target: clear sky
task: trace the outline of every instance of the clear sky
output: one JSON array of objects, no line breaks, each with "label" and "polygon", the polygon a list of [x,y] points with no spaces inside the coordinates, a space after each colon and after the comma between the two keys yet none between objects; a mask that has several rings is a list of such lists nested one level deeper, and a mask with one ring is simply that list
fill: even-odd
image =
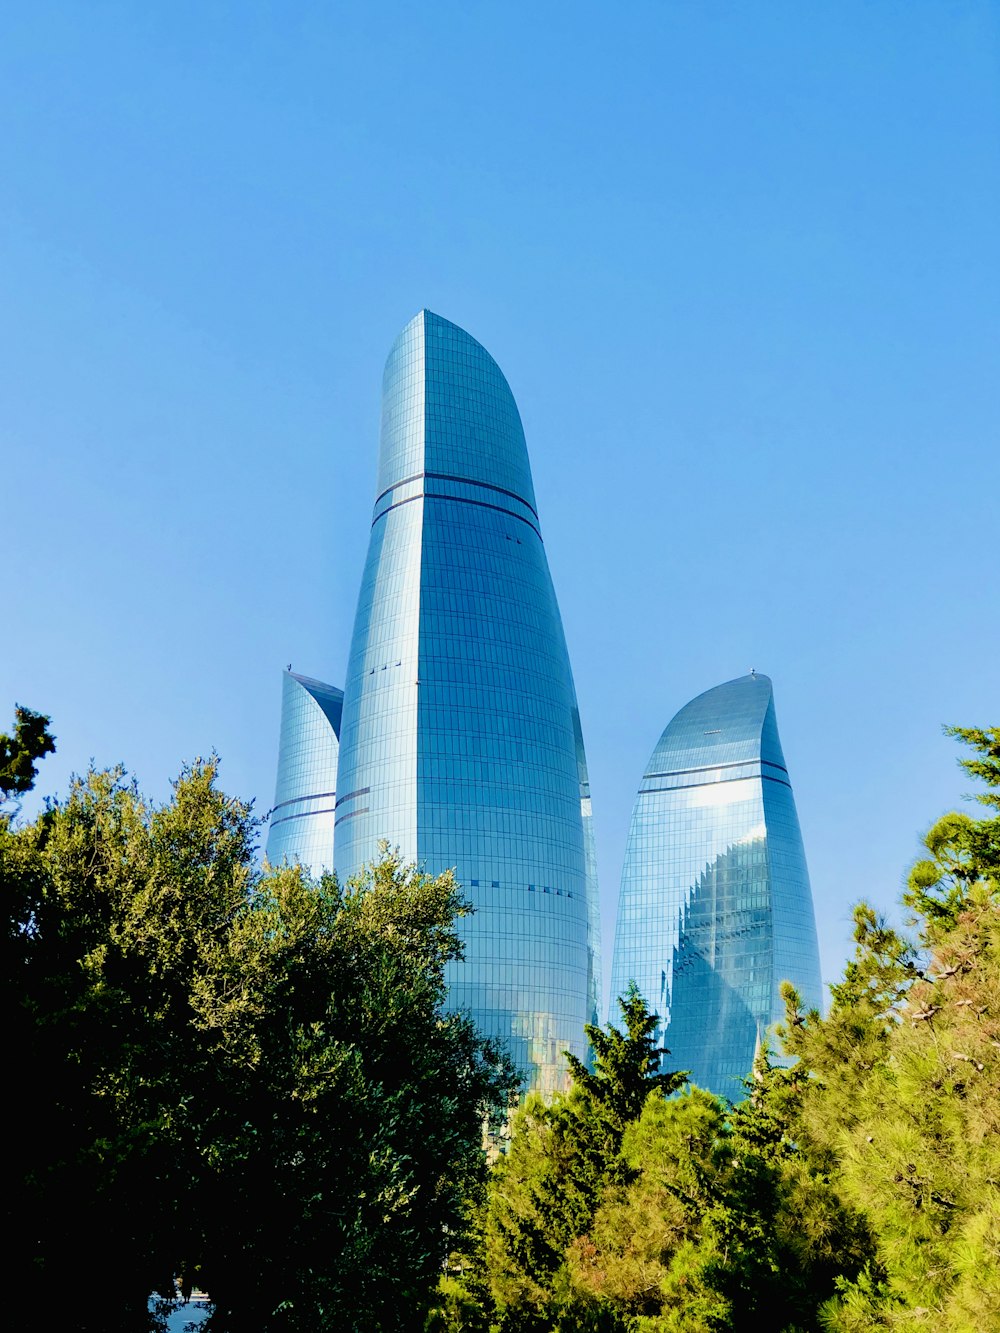
[{"label": "clear sky", "polygon": [[505,370],[524,418],[543,529],[571,651],[589,753],[604,907],[607,979],[620,868],[635,787],[664,724],[695,693],[754,668],[770,675],[810,863],[826,981],[836,979],[849,946],[849,905],[863,894],[890,908],[923,829],[971,788],[940,725],[1000,721],[1000,5],[972,0],[548,3],[33,3],[0,12],[0,518],[5,574],[0,640],[0,730],[18,701],[53,714],[59,752],[43,766],[42,791],[64,791],[71,770],[123,760],[156,798],[183,761],[217,748],[229,790],[271,804],[283,665],[342,685],[373,500],[382,364],[398,329],[424,305],[469,329]]}]

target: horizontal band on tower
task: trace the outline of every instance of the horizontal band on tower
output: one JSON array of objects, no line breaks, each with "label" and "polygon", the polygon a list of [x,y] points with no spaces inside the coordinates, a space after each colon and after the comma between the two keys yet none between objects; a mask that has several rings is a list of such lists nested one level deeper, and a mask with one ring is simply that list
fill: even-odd
[{"label": "horizontal band on tower", "polygon": [[391,511],[419,499],[445,500],[479,507],[502,513],[523,523],[533,530],[541,541],[541,534],[537,526],[529,519],[524,516],[504,507],[464,497],[443,494],[432,492],[422,492],[387,506],[373,517],[372,526]]},{"label": "horizontal band on tower", "polygon": [[728,769],[750,765],[758,765],[774,768],[787,774],[787,770],[784,766],[773,762],[755,758],[745,760],[713,764],[708,764],[685,769],[654,772],[644,774],[643,780],[672,777],[703,772]]},{"label": "horizontal band on tower", "polygon": [[699,787],[714,786],[743,781],[752,781],[758,778],[783,785],[790,789],[792,784],[784,779],[761,773],[757,773],[725,778],[714,781],[710,780],[649,789],[640,789],[638,793],[639,797],[651,794],[658,794],[691,789]]},{"label": "horizontal band on tower", "polygon": [[279,803],[272,808],[271,814],[290,805],[301,803],[305,801],[322,799],[327,798],[335,798],[336,794],[334,791],[326,791],[312,794],[290,799]]},{"label": "horizontal band on tower", "polygon": [[537,520],[538,516],[537,511],[532,504],[514,491],[489,483],[466,477],[430,471],[413,474],[394,483],[377,496],[375,502],[376,507],[384,497],[399,487],[424,478],[464,484],[475,486],[509,496],[522,504],[532,512]]},{"label": "horizontal band on tower", "polygon": [[318,809],[295,813],[283,816],[281,819],[270,821],[270,827],[273,828],[282,823],[315,815],[334,813],[334,807],[325,807]]}]

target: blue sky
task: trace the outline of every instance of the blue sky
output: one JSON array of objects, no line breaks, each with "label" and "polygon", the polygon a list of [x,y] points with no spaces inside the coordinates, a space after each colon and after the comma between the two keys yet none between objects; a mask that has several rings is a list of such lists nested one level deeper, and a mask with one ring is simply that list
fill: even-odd
[{"label": "blue sky", "polygon": [[8,719],[15,700],[52,713],[60,750],[43,768],[42,791],[64,790],[71,770],[123,760],[157,798],[184,760],[217,748],[228,788],[270,806],[283,665],[341,684],[371,514],[382,363],[399,328],[423,305],[468,328],[500,361],[522,410],[547,548],[573,660],[591,763],[609,973],[615,899],[634,790],[662,726],[692,695],[751,668],[770,674],[813,878],[825,979],[836,979],[849,946],[849,905],[862,895],[890,908],[923,828],[970,789],[941,723],[995,724],[1000,690],[1000,581],[996,553],[1000,472],[1000,11],[994,3],[790,3],[49,4],[41,0],[0,13],[0,446],[6,594],[0,632],[0,704]]}]

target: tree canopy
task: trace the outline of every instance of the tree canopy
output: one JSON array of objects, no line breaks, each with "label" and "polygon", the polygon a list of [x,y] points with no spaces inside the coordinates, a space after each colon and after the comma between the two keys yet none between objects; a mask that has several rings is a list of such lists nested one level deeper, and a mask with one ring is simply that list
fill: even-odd
[{"label": "tree canopy", "polygon": [[49,729],[51,718],[17,704],[15,708],[15,726],[12,734],[0,733],[0,798],[22,795],[31,789],[37,776],[37,761],[55,751],[54,739]]},{"label": "tree canopy", "polygon": [[[793,1139],[795,1101],[786,1071],[772,1065],[765,1049],[747,1086],[748,1096],[735,1107],[696,1087],[680,1088],[685,1076],[647,1073],[647,1091],[628,1118],[611,1122],[590,1081],[576,1078],[569,1092],[547,1104],[531,1097],[512,1121],[510,1151],[492,1172],[479,1252],[467,1261],[484,1267],[486,1279],[465,1273],[466,1292],[480,1292],[481,1307],[501,1333],[551,1333],[588,1328],[596,1333],[715,1333],[763,1327],[789,1333],[820,1329],[820,1309],[834,1295],[839,1277],[859,1274],[873,1251],[865,1219],[831,1188],[827,1174]],[[640,997],[630,993],[621,1001],[636,1031],[650,1018]],[[633,1089],[644,1064],[639,1043],[631,1043],[635,1058],[619,1083]],[[595,1058],[597,1089],[608,1093]]]},{"label": "tree canopy", "polygon": [[863,902],[855,910],[856,952],[833,987],[828,1013],[804,1013],[794,988],[787,986],[782,1061],[762,1050],[741,1102],[732,1106],[659,1070],[655,1020],[634,988],[620,1001],[624,1026],[590,1031],[594,1068],[572,1060],[573,1086],[548,1104],[530,1097],[512,1120],[509,1152],[493,1169],[477,1245],[455,1260],[428,1329],[490,1329],[497,1333],[750,1333],[865,1333],[895,1329],[979,1333],[1000,1329],[1000,814],[1000,728],[954,730],[974,750],[964,768],[987,785],[988,819],[953,812],[933,824],[904,894],[911,929],[897,930]]},{"label": "tree canopy", "polygon": [[[845,1281],[826,1313],[827,1327],[840,1333],[872,1328],[929,1329],[968,1333],[1000,1328],[1000,814],[980,820],[954,812],[937,821],[924,838],[926,855],[912,867],[903,901],[912,913],[910,933],[895,931],[864,903],[855,911],[856,954],[833,993],[828,1015],[801,1015],[794,989],[787,989],[786,1047],[799,1061],[801,1096],[796,1132],[835,1170],[838,1192],[867,1219],[875,1243],[871,1262],[855,1280]],[[979,800],[1000,810],[1000,728],[952,730],[979,754],[961,762],[968,772],[989,785]]]},{"label": "tree canopy", "polygon": [[249,806],[220,791],[213,759],[185,769],[164,806],[151,805],[120,770],[90,773],[32,823],[0,822],[0,879],[8,909],[3,1000],[12,1068],[17,1070],[5,1191],[11,1264],[27,1317],[57,1327],[133,1330],[147,1326],[149,1292],[172,1296],[174,1275],[209,1291],[218,1332],[421,1328],[430,1287],[485,1177],[483,1118],[504,1114],[514,1080],[509,1061],[462,1016],[445,1012],[444,965],[461,954],[454,918],[468,910],[451,875],[425,877],[388,850],[355,883],[311,882],[298,866],[258,869],[253,858],[257,823]]},{"label": "tree canopy", "polygon": [[[736,1106],[663,1069],[658,1020],[633,985],[621,999],[619,1024],[588,1028],[591,1062],[569,1059],[570,1087],[547,1101],[531,1094],[510,1114],[516,1079],[506,1055],[446,1006],[445,967],[462,953],[455,922],[468,908],[451,874],[428,878],[386,848],[355,882],[313,881],[298,866],[258,866],[253,810],[220,790],[216,759],[185,768],[165,804],[147,802],[121,769],[89,773],[31,822],[0,816],[0,884],[7,910],[2,993],[12,1085],[4,1193],[13,1287],[7,1301],[23,1322],[117,1333],[161,1327],[178,1279],[206,1288],[214,1304],[209,1333],[417,1330],[439,1333],[857,1333],[918,1329],[989,1333],[1000,1320],[1000,728],[955,729],[988,815],[946,814],[929,829],[903,895],[910,925],[899,930],[862,901],[855,910],[855,950],[824,1014],[806,1011],[789,985],[779,1061],[764,1046]],[[23,795],[52,740],[46,717],[19,709],[13,734],[0,738],[4,795]],[[485,1143],[505,1145],[488,1171]]]}]

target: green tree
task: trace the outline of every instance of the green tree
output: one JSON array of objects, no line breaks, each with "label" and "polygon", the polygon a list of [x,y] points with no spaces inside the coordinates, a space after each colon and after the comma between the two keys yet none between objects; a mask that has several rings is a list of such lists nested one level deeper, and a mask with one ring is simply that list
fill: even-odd
[{"label": "green tree", "polygon": [[638,1119],[627,1125],[622,1139],[621,1162],[588,1228],[574,1239],[567,1253],[571,1287],[602,1301],[616,1312],[622,1327],[659,1327],[671,1287],[681,1289],[686,1328],[714,1327],[710,1321],[726,1304],[700,1277],[708,1255],[698,1245],[704,1215],[715,1203],[724,1159],[719,1147],[725,1131],[725,1106],[720,1100],[696,1087],[675,1098],[649,1097]]},{"label": "green tree", "polygon": [[[794,992],[789,991],[785,1042],[807,1076],[802,1098],[801,1133],[836,1165],[838,1190],[868,1220],[877,1253],[861,1275],[842,1279],[840,1295],[826,1307],[826,1327],[846,1333],[875,1328],[938,1329],[967,1333],[1000,1328],[1000,916],[1000,815],[980,820],[953,813],[936,822],[924,840],[928,855],[912,868],[904,901],[914,914],[912,941],[888,928],[863,904],[856,912],[857,951],[826,1017],[801,1015]],[[1000,806],[1000,729],[952,729],[980,754],[963,765],[991,787],[980,799],[993,809]]]},{"label": "green tree", "polygon": [[444,965],[461,954],[453,918],[467,909],[451,876],[428,879],[387,854],[355,884],[311,883],[297,867],[258,871],[253,858],[256,824],[249,807],[218,790],[215,760],[186,769],[165,806],[150,806],[120,771],[90,774],[37,819],[19,828],[0,823],[0,880],[9,910],[3,992],[13,1065],[18,1071],[5,1195],[11,1256],[23,1321],[106,1330],[143,1328],[149,1291],[173,1292],[173,1275],[205,1286],[216,1303],[212,1324],[220,1332],[419,1328],[434,1280],[486,1172],[481,1144],[483,1117],[505,1109],[512,1081],[509,1063],[464,1018],[444,1012]]},{"label": "green tree", "polygon": [[620,1139],[626,1125],[639,1118],[650,1092],[658,1089],[665,1097],[683,1086],[687,1079],[686,1072],[660,1072],[662,1057],[670,1052],[655,1045],[660,1018],[649,1010],[634,980],[619,1001],[624,1029],[609,1024],[606,1029],[593,1025],[584,1025],[591,1050],[593,1067],[592,1071],[569,1051],[566,1055],[574,1085],[585,1093],[613,1135]]},{"label": "green tree", "polygon": [[618,1329],[618,1314],[599,1293],[573,1286],[568,1257],[573,1244],[589,1230],[606,1190],[626,1169],[620,1154],[623,1135],[649,1099],[661,1100],[685,1081],[685,1074],[659,1072],[664,1051],[654,1044],[658,1021],[633,985],[619,1002],[625,1029],[586,1027],[593,1054],[592,1071],[570,1055],[571,1088],[548,1102],[533,1094],[511,1119],[509,1152],[493,1167],[483,1230],[485,1264],[501,1330],[568,1328]]},{"label": "green tree", "polygon": [[18,705],[15,708],[15,726],[12,734],[0,733],[0,798],[16,797],[31,790],[37,776],[36,761],[55,751],[54,738],[49,729],[51,719],[47,716]]},{"label": "green tree", "polygon": [[[153,839],[151,813],[119,772],[92,775],[73,785],[69,797],[23,828],[0,828],[0,878],[9,912],[4,990],[5,1025],[19,1072],[18,1095],[11,1108],[18,1154],[5,1163],[10,1176],[4,1194],[19,1280],[12,1298],[54,1326],[119,1329],[144,1327],[148,1293],[158,1287],[169,1292],[175,1260],[170,1239],[188,1199],[188,1173],[171,1138],[163,1094],[182,1101],[188,1056],[185,976],[198,952],[241,905],[243,884],[226,884],[226,858],[244,864],[251,852],[245,811],[222,810],[224,823],[200,839],[214,850],[197,869],[194,849],[184,852],[181,812],[188,791],[179,783],[179,800],[157,820],[162,839]],[[199,900],[191,884],[169,886],[168,858],[213,881],[212,894]]]},{"label": "green tree", "polygon": [[420,1329],[447,1250],[466,1225],[466,1212],[484,1184],[483,1117],[505,1113],[514,1081],[511,1065],[463,1016],[444,1013],[444,965],[462,954],[453,919],[467,909],[450,874],[428,879],[389,853],[341,891],[332,877],[310,887],[297,869],[277,872],[258,886],[256,904],[237,924],[226,956],[199,1001],[199,1018],[212,1037],[231,1085],[213,1093],[213,1122],[201,1137],[213,1146],[211,1193],[219,1204],[210,1218],[201,1277],[218,1306],[212,1324],[228,1333],[260,1329]]},{"label": "green tree", "polygon": [[792,1067],[776,1066],[762,1050],[741,1102],[731,1107],[695,1088],[673,1097],[679,1077],[658,1075],[652,1021],[638,994],[622,998],[626,1031],[591,1030],[594,1069],[572,1062],[573,1088],[550,1104],[530,1098],[513,1122],[510,1153],[494,1170],[485,1222],[485,1260],[499,1330],[553,1333],[572,1328],[632,1333],[733,1333],[765,1327],[777,1333],[858,1333],[878,1329],[1000,1330],[1000,928],[1000,814],[1000,728],[955,730],[977,753],[964,767],[987,784],[988,819],[948,814],[925,837],[927,855],[912,868],[904,902],[913,914],[912,933],[897,931],[863,902],[855,911],[855,955],[834,987],[829,1013],[804,1013],[794,987],[784,986],[787,1014],[781,1036]]},{"label": "green tree", "polygon": [[606,1192],[589,1231],[570,1246],[570,1273],[574,1285],[603,1298],[636,1333],[681,1333],[768,1328],[775,1331],[818,1330],[819,1308],[833,1293],[838,1275],[858,1272],[871,1249],[862,1221],[839,1201],[823,1172],[815,1168],[791,1136],[797,1097],[794,1075],[771,1064],[764,1050],[747,1085],[747,1097],[733,1108],[696,1087],[668,1100],[649,1098],[640,1116],[625,1132],[621,1152],[627,1169]]}]

